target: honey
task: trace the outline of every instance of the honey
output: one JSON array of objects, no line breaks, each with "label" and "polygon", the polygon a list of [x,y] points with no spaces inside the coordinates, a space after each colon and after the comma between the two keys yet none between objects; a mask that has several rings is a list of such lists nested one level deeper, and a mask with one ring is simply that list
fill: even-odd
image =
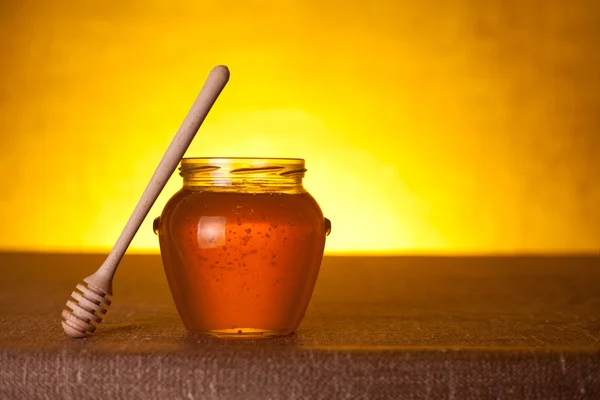
[{"label": "honey", "polygon": [[223,337],[267,337],[287,335],[295,331],[303,318],[317,278],[330,225],[324,217],[315,199],[302,187],[301,180],[305,172],[303,159],[184,159],[181,168],[185,186],[169,200],[155,226],[159,239],[165,272],[174,301],[183,322],[189,331]]}]

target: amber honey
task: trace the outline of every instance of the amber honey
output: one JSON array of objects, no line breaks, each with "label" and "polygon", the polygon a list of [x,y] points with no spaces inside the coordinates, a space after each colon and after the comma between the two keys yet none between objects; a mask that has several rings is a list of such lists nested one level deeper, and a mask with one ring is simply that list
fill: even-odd
[{"label": "amber honey", "polygon": [[305,171],[303,160],[286,160],[260,159],[193,159],[182,163],[184,187],[169,200],[156,226],[166,275],[173,298],[184,325],[189,331],[224,337],[265,337],[286,335],[295,331],[306,311],[317,277],[329,228],[316,201],[300,184]]}]

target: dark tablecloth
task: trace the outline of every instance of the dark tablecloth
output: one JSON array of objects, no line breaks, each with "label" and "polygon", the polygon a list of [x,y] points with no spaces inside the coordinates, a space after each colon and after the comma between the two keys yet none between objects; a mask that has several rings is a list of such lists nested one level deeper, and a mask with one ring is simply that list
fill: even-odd
[{"label": "dark tablecloth", "polygon": [[351,399],[532,399],[600,399],[600,256],[546,257],[326,257],[306,316],[296,335],[277,339],[229,341],[195,336],[185,331],[172,302],[158,255],[131,255],[124,258],[115,280],[113,305],[94,337],[76,341],[65,337],[60,324],[60,313],[76,283],[94,271],[103,261],[103,255],[0,254],[0,399],[44,398],[219,399],[223,398],[310,399],[346,398]]}]

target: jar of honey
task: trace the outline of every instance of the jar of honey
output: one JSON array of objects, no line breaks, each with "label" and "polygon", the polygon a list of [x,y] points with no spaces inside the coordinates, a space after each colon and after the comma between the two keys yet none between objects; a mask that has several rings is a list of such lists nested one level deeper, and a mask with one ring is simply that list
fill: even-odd
[{"label": "jar of honey", "polygon": [[192,332],[227,338],[258,338],[288,335],[295,331],[303,318],[313,291],[323,256],[325,241],[331,227],[314,198],[305,189],[302,182],[306,169],[303,159],[215,158],[185,158],[181,161],[180,174],[183,178],[183,186],[167,203],[160,217],[154,221],[154,231],[158,235],[164,268],[174,302],[185,327]]}]

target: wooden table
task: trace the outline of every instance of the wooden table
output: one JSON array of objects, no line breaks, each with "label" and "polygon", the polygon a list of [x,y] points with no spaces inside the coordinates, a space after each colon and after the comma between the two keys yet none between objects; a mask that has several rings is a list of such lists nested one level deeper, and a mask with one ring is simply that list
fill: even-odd
[{"label": "wooden table", "polygon": [[159,255],[127,255],[116,277],[114,304],[95,336],[79,341],[66,338],[60,325],[60,312],[77,282],[97,268],[103,260],[103,255],[15,254],[0,254],[0,399],[43,398],[219,399],[224,398],[389,399],[507,399],[600,398],[600,257],[395,257],[325,257],[310,308],[297,334],[286,338],[251,341],[230,341],[199,337],[187,333],[180,321],[170,297]]}]

